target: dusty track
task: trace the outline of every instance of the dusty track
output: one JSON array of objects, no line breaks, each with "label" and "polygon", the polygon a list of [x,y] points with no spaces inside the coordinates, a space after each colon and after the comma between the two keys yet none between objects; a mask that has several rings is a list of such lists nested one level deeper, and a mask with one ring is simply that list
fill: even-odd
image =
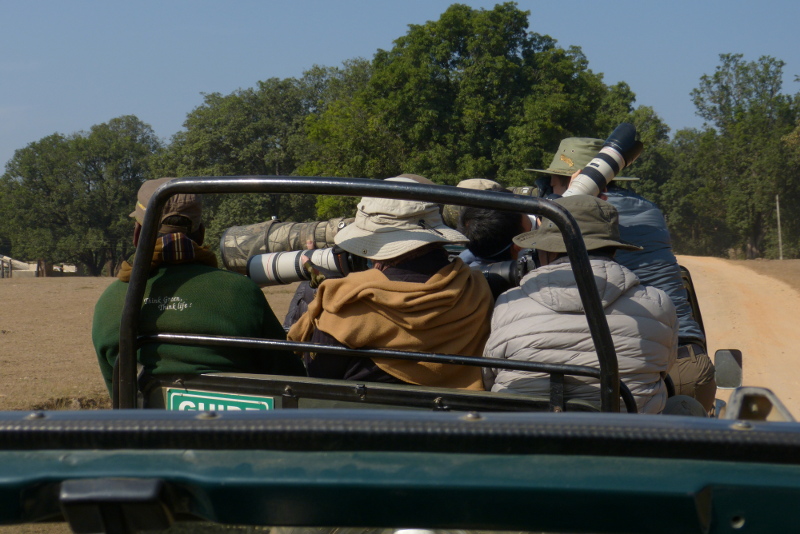
[{"label": "dusty track", "polygon": [[[104,290],[114,280],[109,278],[75,277],[54,278],[22,278],[0,279],[0,410],[57,409],[73,409],[103,407],[108,404],[108,395],[98,368],[91,340],[91,328],[94,305]],[[279,318],[284,318],[295,285],[270,289],[269,301]]]},{"label": "dusty track", "polygon": [[[789,262],[732,262],[715,258],[680,256],[679,260],[691,273],[695,285],[708,338],[709,350],[737,348],[743,352],[744,385],[768,387],[773,390],[795,416],[800,418],[800,359],[797,355],[800,347],[800,292],[786,282],[755,271],[770,271],[789,281],[793,280],[791,269],[796,267],[796,260]],[[783,264],[784,269],[777,270]]]}]

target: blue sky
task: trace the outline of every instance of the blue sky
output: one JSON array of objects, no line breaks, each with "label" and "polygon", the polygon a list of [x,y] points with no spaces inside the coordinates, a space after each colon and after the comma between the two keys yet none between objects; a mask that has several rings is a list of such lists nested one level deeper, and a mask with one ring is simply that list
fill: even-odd
[{"label": "blue sky", "polygon": [[[70,134],[130,113],[149,124],[166,141],[181,128],[186,115],[203,101],[201,93],[229,93],[272,77],[296,77],[315,64],[333,66],[355,57],[371,58],[378,48],[390,49],[394,39],[405,34],[409,25],[434,20],[453,2],[437,0],[239,0],[226,2],[201,0],[141,0],[126,3],[116,0],[0,0],[0,170],[16,150],[53,133]],[[593,71],[603,73],[607,84],[626,81],[637,95],[637,104],[652,106],[673,130],[702,126],[689,96],[703,74],[711,74],[719,63],[719,53],[741,53],[751,62],[766,54],[785,61],[784,93],[800,92],[795,76],[800,74],[800,3],[796,0],[615,1],[585,0],[519,0],[518,7],[530,11],[530,31],[553,36],[561,47],[581,46]],[[461,1],[474,7],[492,8],[496,2]]]}]

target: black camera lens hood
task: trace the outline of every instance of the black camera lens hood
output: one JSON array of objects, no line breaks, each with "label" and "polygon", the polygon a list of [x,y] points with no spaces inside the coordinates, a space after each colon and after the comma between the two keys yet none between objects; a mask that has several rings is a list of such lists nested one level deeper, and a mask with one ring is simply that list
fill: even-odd
[{"label": "black camera lens hood", "polygon": [[641,142],[636,140],[636,129],[633,124],[624,122],[619,125],[611,134],[603,145],[613,148],[622,155],[625,160],[627,166],[633,163],[642,152],[643,146]]}]

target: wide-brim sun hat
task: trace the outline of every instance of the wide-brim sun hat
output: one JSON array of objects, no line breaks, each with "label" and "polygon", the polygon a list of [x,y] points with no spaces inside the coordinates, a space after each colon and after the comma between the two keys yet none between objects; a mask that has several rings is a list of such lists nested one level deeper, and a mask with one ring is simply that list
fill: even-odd
[{"label": "wide-brim sun hat", "polygon": [[[587,251],[608,247],[636,251],[643,249],[638,246],[621,240],[619,230],[619,216],[615,207],[609,203],[593,196],[587,195],[573,195],[553,201],[568,210],[577,223],[583,238]],[[534,249],[557,253],[567,253],[566,246],[560,230],[553,222],[544,218],[538,229],[521,234],[513,238],[514,243],[523,248]]]},{"label": "wide-brim sun hat", "polygon": [[[547,169],[525,169],[526,171],[544,173],[552,175],[571,176],[577,171],[583,169],[600,151],[605,143],[605,140],[592,138],[586,138],[571,137],[562,140],[554,157],[550,165]],[[633,181],[640,179],[636,177],[631,177],[617,176],[614,180],[623,181]]]},{"label": "wide-brim sun hat", "polygon": [[[363,197],[358,204],[355,220],[337,233],[334,240],[337,245],[346,251],[359,256],[374,260],[385,260],[397,257],[429,244],[436,243],[462,244],[468,242],[468,238],[444,224],[438,203],[369,197]],[[387,181],[420,183],[419,181],[406,177],[387,178]]]}]

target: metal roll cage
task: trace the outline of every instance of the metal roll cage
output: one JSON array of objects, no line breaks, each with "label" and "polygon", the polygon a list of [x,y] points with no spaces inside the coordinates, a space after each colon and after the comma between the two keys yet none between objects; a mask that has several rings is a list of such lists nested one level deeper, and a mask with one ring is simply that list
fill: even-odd
[{"label": "metal roll cage", "polygon": [[[146,341],[188,344],[212,343],[221,346],[273,346],[295,351],[308,349],[311,344],[247,338],[174,334],[139,335],[139,317],[159,227],[157,219],[170,195],[191,193],[206,194],[258,193],[267,194],[321,194],[362,197],[369,196],[467,206],[517,212],[542,216],[554,222],[562,234],[599,361],[599,369],[583,366],[547,366],[543,364],[463,356],[409,353],[397,351],[340,349],[349,355],[365,357],[374,356],[422,360],[439,363],[451,363],[553,373],[562,376],[566,374],[598,377],[600,382],[600,407],[602,412],[618,412],[620,408],[620,383],[616,353],[580,231],[573,217],[560,205],[547,200],[525,196],[444,186],[354,178],[257,176],[231,176],[227,177],[191,177],[175,179],[159,187],[151,198],[146,209],[121,318],[119,355],[114,374],[112,399],[114,408],[131,409],[137,407],[137,348]],[[626,407],[631,410],[632,397],[623,384]],[[326,352],[332,352],[332,347],[326,347]]]}]

